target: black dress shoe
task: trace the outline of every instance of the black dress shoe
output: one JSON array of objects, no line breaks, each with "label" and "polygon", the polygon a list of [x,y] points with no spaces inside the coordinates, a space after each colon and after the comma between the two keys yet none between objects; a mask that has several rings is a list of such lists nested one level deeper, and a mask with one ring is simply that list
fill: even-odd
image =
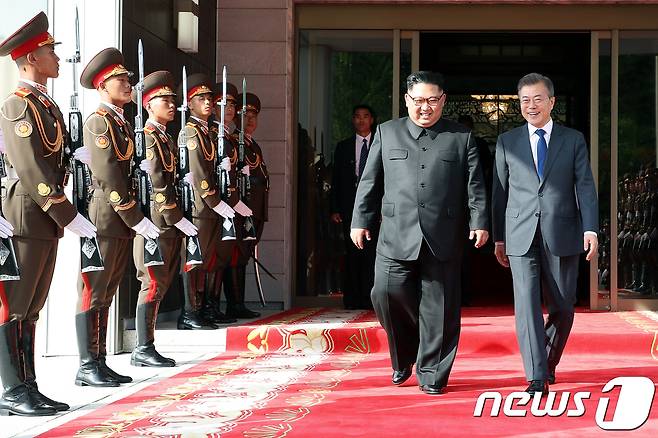
[{"label": "black dress shoe", "polygon": [[150,344],[150,345],[137,346],[132,352],[130,364],[134,366],[147,367],[173,367],[177,365],[174,360],[163,356],[155,349],[154,345]]},{"label": "black dress shoe", "polygon": [[209,330],[218,328],[217,326],[209,322],[202,318],[198,312],[191,312],[183,311],[180,316],[177,323],[177,328],[180,330]]},{"label": "black dress shoe", "polygon": [[532,380],[528,386],[525,391],[533,397],[535,393],[539,392],[543,395],[548,394],[549,388],[548,381],[544,380]]},{"label": "black dress shoe", "polygon": [[107,365],[104,358],[102,359],[99,358],[100,367],[102,368],[104,372],[122,384],[129,383],[133,381],[132,377],[119,374]]},{"label": "black dress shoe", "polygon": [[42,406],[34,397],[33,393],[27,385],[23,384],[3,393],[0,399],[0,416],[16,415],[23,416],[47,416],[56,414],[57,412],[54,408]]},{"label": "black dress shoe", "polygon": [[85,363],[80,366],[75,379],[75,385],[80,386],[109,387],[119,387],[119,382],[108,374],[101,367],[99,362],[94,361],[92,362]]},{"label": "black dress shoe", "polygon": [[259,317],[262,315],[258,312],[248,309],[244,304],[237,304],[239,305],[227,306],[226,315],[228,318],[247,319]]},{"label": "black dress shoe", "polygon": [[551,385],[555,384],[556,380],[555,373],[553,372],[554,373],[550,373],[548,377],[548,384]]},{"label": "black dress shoe", "polygon": [[392,376],[392,383],[395,385],[400,385],[407,381],[409,379],[412,374],[412,366],[409,366],[399,371],[398,370],[394,370]]},{"label": "black dress shoe", "polygon": [[65,403],[56,401],[46,396],[38,391],[36,385],[30,385],[30,389],[33,398],[41,407],[54,409],[59,412],[60,411],[66,411],[70,409],[69,405]]},{"label": "black dress shoe", "polygon": [[444,393],[445,391],[444,387],[437,385],[420,385],[420,390],[425,393],[429,395],[438,395]]}]

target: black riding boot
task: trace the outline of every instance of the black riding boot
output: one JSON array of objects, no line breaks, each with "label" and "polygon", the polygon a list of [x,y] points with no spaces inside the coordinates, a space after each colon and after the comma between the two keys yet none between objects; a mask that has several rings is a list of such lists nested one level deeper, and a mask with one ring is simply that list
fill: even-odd
[{"label": "black riding boot", "polygon": [[177,323],[177,328],[180,330],[205,330],[216,329],[217,326],[205,320],[201,315],[198,309],[198,304],[196,282],[197,272],[195,270],[182,273],[183,279],[183,285],[185,302],[183,311],[182,311]]},{"label": "black riding boot", "polygon": [[108,326],[109,308],[105,307],[99,310],[99,343],[98,360],[102,369],[109,375],[120,383],[129,383],[134,380],[129,376],[122,375],[116,372],[109,367],[106,362],[107,351],[106,350],[106,339]]},{"label": "black riding boot", "polygon": [[21,357],[25,376],[24,381],[31,390],[33,397],[42,407],[49,408],[53,408],[58,411],[66,411],[71,407],[65,403],[53,400],[39,392],[35,372],[35,349],[34,351],[36,322],[34,321],[23,321],[20,323],[21,331]]},{"label": "black riding boot", "polygon": [[57,412],[54,408],[42,406],[35,397],[28,384],[24,382],[24,371],[21,363],[20,342],[20,321],[11,321],[0,326],[0,376],[4,391],[0,400],[0,415],[43,416],[52,415]]},{"label": "black riding boot", "polygon": [[131,365],[136,366],[161,367],[174,367],[176,364],[174,360],[169,358],[164,357],[157,352],[154,345],[154,334],[158,310],[160,302],[156,301],[138,305],[137,307],[135,325],[136,323],[137,340],[137,344],[131,356]]},{"label": "black riding boot", "polygon": [[75,315],[75,321],[80,359],[80,366],[74,383],[79,386],[111,387],[115,387],[119,386],[119,382],[108,374],[101,366],[99,360],[99,309],[92,309]]},{"label": "black riding boot", "polygon": [[246,269],[244,265],[238,265],[238,266],[226,268],[224,275],[225,279],[225,292],[227,299],[227,304],[226,315],[229,317],[243,319],[259,317],[261,313],[249,310],[244,304],[245,292]]},{"label": "black riding boot", "polygon": [[227,317],[220,309],[220,295],[222,283],[222,270],[215,272],[210,272],[206,274],[204,294],[204,303],[202,313],[205,319],[216,324],[228,324],[237,322],[237,319]]}]

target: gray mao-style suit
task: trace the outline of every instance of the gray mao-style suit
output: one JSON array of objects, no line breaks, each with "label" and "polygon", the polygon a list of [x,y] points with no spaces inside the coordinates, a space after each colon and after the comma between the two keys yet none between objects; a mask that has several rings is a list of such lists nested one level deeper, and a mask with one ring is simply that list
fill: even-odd
[{"label": "gray mao-style suit", "polygon": [[468,229],[488,229],[488,206],[482,171],[474,138],[466,127],[442,118],[430,128],[422,129],[405,116],[378,126],[357,191],[351,227],[373,229],[382,215],[375,265],[375,279],[371,296],[376,313],[387,334],[393,369],[400,370],[415,363],[419,384],[445,386],[456,354],[460,328],[460,261]]},{"label": "gray mao-style suit", "polygon": [[[574,320],[579,255],[583,252],[583,236],[585,231],[598,232],[598,201],[588,157],[588,149],[583,136],[580,132],[554,123],[548,147],[543,180],[539,178],[533,158],[530,142],[528,125],[523,125],[499,136],[496,148],[495,171],[492,194],[493,222],[493,235],[495,242],[504,242],[513,276],[517,338],[522,356],[527,380],[546,380],[553,374],[562,354]],[[548,311],[548,320],[544,322],[541,303],[542,295]]]}]

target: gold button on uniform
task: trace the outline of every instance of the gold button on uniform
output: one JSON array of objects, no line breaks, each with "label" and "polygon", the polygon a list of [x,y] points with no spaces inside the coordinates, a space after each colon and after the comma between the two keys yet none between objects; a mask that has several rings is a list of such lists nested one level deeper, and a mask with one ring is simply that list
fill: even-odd
[{"label": "gold button on uniform", "polygon": [[202,180],[200,184],[200,185],[203,190],[207,190],[209,186],[208,182],[206,180]]},{"label": "gold button on uniform", "polygon": [[187,146],[189,150],[195,150],[197,148],[197,144],[196,141],[192,140],[188,140],[187,142]]},{"label": "gold button on uniform", "polygon": [[118,192],[114,191],[113,190],[110,194],[110,201],[114,203],[116,203],[120,201],[121,199],[121,197]]},{"label": "gold button on uniform", "polygon": [[155,197],[155,199],[157,203],[161,203],[165,202],[166,198],[162,193],[157,193]]},{"label": "gold button on uniform", "polygon": [[147,149],[145,155],[146,159],[151,160],[154,158],[154,154],[153,150],[149,149]]},{"label": "gold button on uniform", "polygon": [[44,197],[49,195],[51,192],[51,187],[44,183],[39,183],[37,187],[37,188],[39,195],[44,196]]}]

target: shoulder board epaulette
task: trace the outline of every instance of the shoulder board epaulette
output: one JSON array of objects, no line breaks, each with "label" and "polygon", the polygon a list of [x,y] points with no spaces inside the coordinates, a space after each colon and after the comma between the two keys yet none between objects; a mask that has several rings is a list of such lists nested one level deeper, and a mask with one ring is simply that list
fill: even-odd
[{"label": "shoulder board epaulette", "polygon": [[33,93],[32,92],[32,91],[24,87],[18,87],[14,92],[14,94],[22,98],[23,98]]},{"label": "shoulder board epaulette", "polygon": [[96,110],[96,114],[101,115],[99,116],[104,116],[108,114],[108,111],[105,110],[101,108],[100,108]]},{"label": "shoulder board epaulette", "polygon": [[198,135],[198,127],[192,124],[188,123],[185,128],[185,132],[188,138],[190,137],[194,137]]},{"label": "shoulder board epaulette", "polygon": [[150,126],[145,126],[144,128],[144,132],[148,134],[152,134],[155,130],[155,128]]}]

